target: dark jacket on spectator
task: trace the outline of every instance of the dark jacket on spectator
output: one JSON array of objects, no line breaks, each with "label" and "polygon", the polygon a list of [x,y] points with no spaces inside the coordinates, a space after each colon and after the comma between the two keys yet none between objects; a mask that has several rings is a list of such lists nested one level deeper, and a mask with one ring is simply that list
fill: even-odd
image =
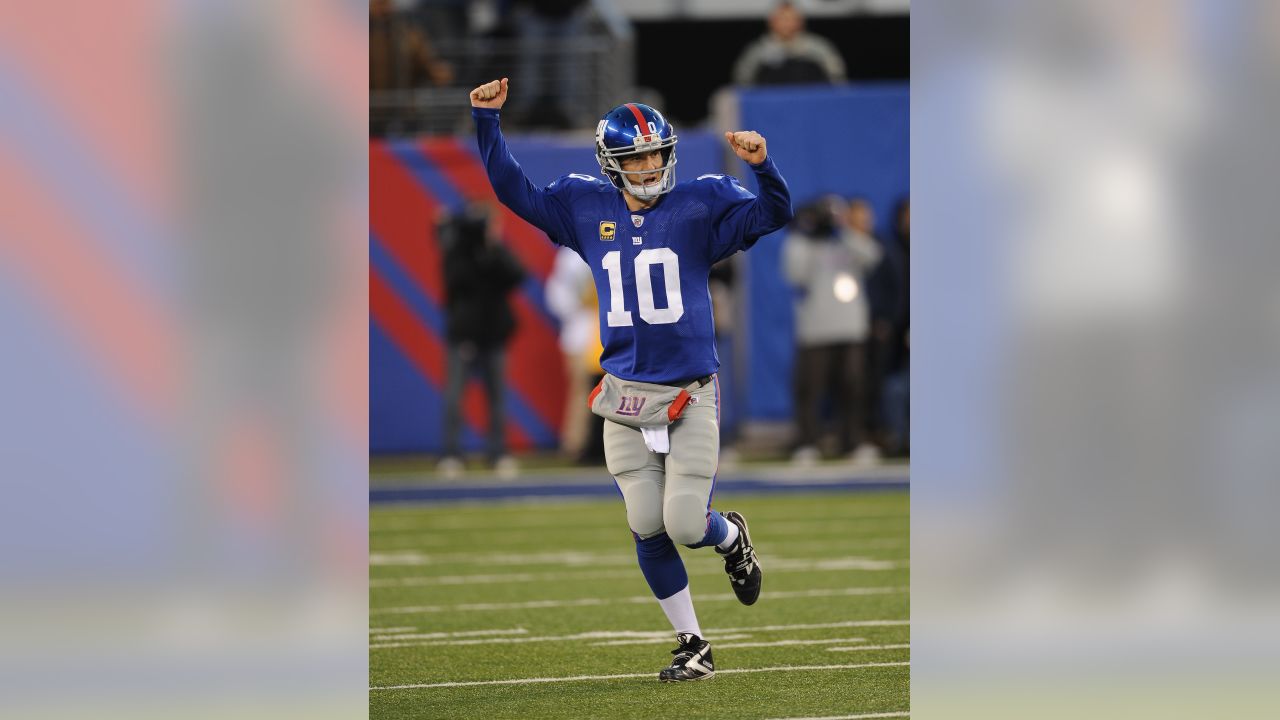
[{"label": "dark jacket on spectator", "polygon": [[505,246],[487,240],[485,221],[464,216],[446,223],[440,231],[446,249],[444,262],[447,314],[447,339],[452,344],[473,343],[480,349],[491,349],[502,346],[514,332],[515,321],[506,296],[524,280],[525,272]]}]

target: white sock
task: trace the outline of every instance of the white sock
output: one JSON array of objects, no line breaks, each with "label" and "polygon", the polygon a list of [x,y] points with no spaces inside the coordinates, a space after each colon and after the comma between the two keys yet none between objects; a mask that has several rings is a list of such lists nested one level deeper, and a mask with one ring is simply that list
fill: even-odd
[{"label": "white sock", "polygon": [[685,587],[670,597],[658,600],[661,606],[673,628],[678,633],[692,633],[701,638],[702,634],[694,609],[689,587],[687,584]]},{"label": "white sock", "polygon": [[728,531],[724,540],[716,545],[722,550],[729,550],[739,537],[740,530],[737,524],[726,521]]}]

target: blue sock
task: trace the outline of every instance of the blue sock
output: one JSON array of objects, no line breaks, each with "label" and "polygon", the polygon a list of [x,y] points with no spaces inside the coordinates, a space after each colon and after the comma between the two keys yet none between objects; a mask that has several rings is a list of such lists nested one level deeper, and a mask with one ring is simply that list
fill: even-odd
[{"label": "blue sock", "polygon": [[703,538],[699,543],[685,546],[691,548],[698,548],[717,545],[725,539],[728,533],[728,524],[726,519],[719,513],[711,510],[708,515],[707,529]]},{"label": "blue sock", "polygon": [[636,540],[636,548],[640,568],[654,595],[660,600],[670,597],[688,585],[687,573],[676,547],[665,532],[649,538]]}]

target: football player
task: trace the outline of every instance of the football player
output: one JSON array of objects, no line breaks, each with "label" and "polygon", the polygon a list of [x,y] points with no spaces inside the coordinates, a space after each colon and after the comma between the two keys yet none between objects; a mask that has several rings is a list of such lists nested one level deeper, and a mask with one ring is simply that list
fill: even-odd
[{"label": "football player", "polygon": [[727,132],[724,137],[737,156],[748,163],[758,180],[759,198],[729,176],[714,174],[676,183],[676,133],[660,112],[646,105],[628,102],[605,113],[596,130],[596,156],[606,181],[586,174],[569,174],[540,189],[529,181],[510,152],[499,127],[499,113],[508,95],[507,78],[479,86],[470,93],[480,152],[498,199],[557,243],[578,253],[590,266],[600,303],[601,366],[619,379],[687,388],[693,399],[667,433],[654,434],[606,420],[604,434],[606,464],[624,498],[641,570],[677,635],[673,662],[658,675],[666,683],[713,677],[711,646],[702,636],[676,542],[690,548],[713,547],[723,556],[734,593],[743,604],[752,605],[760,593],[762,572],[742,514],[713,512],[710,505],[719,451],[719,412],[718,367],[708,281],[713,264],[754,244],[758,238],[785,226],[793,215],[788,187],[767,152],[766,139],[754,131]]}]

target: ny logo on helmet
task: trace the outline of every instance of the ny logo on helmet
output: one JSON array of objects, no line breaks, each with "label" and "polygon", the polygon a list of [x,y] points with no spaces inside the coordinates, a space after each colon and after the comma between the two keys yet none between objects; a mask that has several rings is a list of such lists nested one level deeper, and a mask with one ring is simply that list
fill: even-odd
[{"label": "ny logo on helmet", "polygon": [[637,396],[623,396],[619,406],[616,411],[618,415],[635,417],[639,415],[645,403],[646,398]]}]

